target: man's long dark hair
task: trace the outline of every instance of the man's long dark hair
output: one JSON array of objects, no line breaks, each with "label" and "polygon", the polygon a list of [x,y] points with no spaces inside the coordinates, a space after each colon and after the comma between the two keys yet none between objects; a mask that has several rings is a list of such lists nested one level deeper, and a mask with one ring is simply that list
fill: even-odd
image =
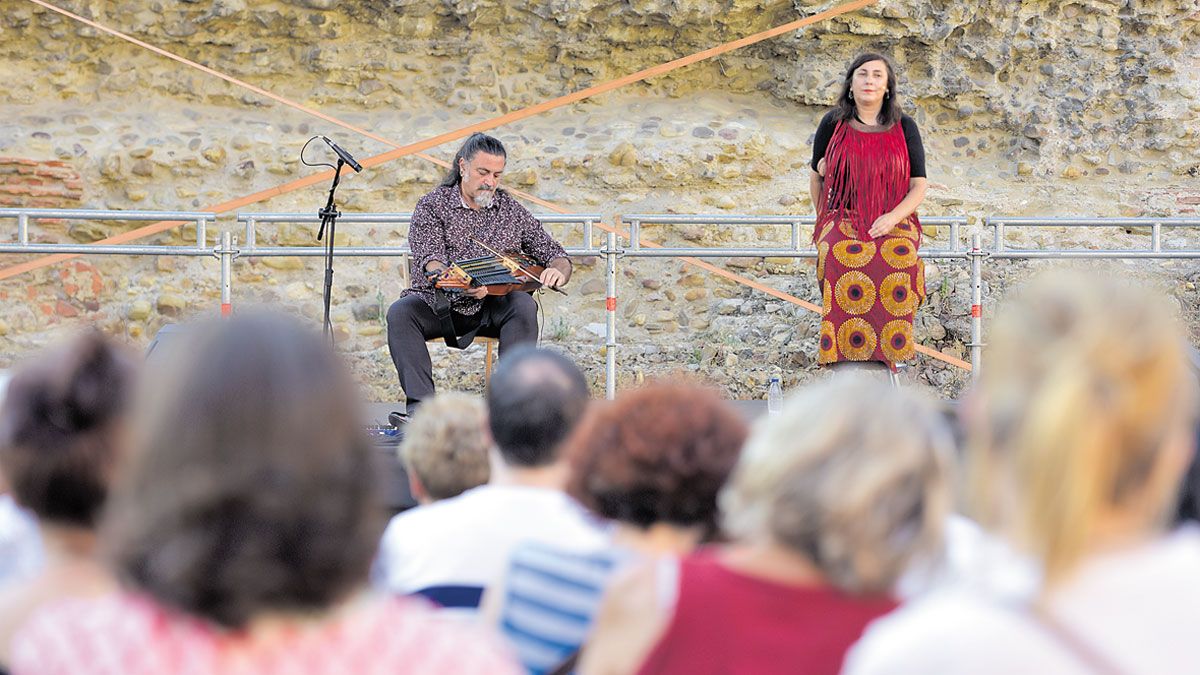
[{"label": "man's long dark hair", "polygon": [[846,72],[835,110],[835,120],[840,121],[849,121],[855,119],[856,113],[856,105],[850,96],[851,86],[855,71],[867,62],[879,60],[885,63],[888,74],[887,89],[879,115],[879,125],[887,127],[901,120],[901,111],[897,101],[895,68],[889,57],[876,53],[864,53],[854,59]]},{"label": "man's long dark hair", "polygon": [[460,148],[453,159],[449,171],[440,185],[444,187],[460,185],[462,178],[460,167],[460,159],[468,162],[481,152],[506,158],[506,152],[503,145],[498,139],[480,132],[476,132],[469,137]]}]

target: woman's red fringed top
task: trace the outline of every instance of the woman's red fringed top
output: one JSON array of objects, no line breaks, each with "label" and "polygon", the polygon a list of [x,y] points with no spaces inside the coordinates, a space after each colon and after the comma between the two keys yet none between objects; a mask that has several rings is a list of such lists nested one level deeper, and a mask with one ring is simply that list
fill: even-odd
[{"label": "woman's red fringed top", "polygon": [[875,219],[899,205],[909,191],[910,169],[908,151],[902,125],[897,123],[885,131],[871,132],[857,129],[851,122],[839,122],[830,141],[826,158],[825,182],[818,208],[819,217],[814,237],[824,223],[849,219],[862,241],[870,240],[868,233]]}]

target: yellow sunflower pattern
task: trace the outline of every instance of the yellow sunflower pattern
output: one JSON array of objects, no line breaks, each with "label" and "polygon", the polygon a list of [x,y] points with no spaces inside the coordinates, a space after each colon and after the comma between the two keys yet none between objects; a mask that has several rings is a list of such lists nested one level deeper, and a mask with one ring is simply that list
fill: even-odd
[{"label": "yellow sunflower pattern", "polygon": [[881,282],[879,288],[879,301],[892,316],[901,317],[912,314],[916,308],[917,296],[910,288],[911,278],[909,272],[895,272],[885,277]]},{"label": "yellow sunflower pattern", "polygon": [[868,264],[876,254],[876,243],[868,241],[846,240],[840,241],[833,245],[832,250],[835,257],[842,265],[852,268],[860,268]]},{"label": "yellow sunflower pattern", "polygon": [[895,363],[913,358],[915,350],[913,339],[913,325],[911,321],[900,319],[886,323],[880,332],[880,348],[884,355],[890,362]]},{"label": "yellow sunflower pattern", "polygon": [[849,271],[841,276],[836,283],[834,296],[838,306],[844,311],[850,314],[857,315],[865,314],[874,306],[877,292],[873,282],[868,275],[859,271]]},{"label": "yellow sunflower pattern", "polygon": [[900,236],[908,239],[914,242],[919,242],[920,234],[915,226],[910,219],[906,219],[897,224],[893,231],[893,236]]},{"label": "yellow sunflower pattern", "polygon": [[837,361],[837,353],[835,332],[832,321],[823,321],[821,325],[821,331],[819,341],[819,363],[831,363]]},{"label": "yellow sunflower pattern", "polygon": [[910,241],[903,237],[890,237],[882,243],[879,250],[882,257],[893,269],[905,269],[914,265],[918,260],[917,249]]},{"label": "yellow sunflower pattern", "polygon": [[866,320],[856,317],[844,321],[837,329],[837,345],[839,353],[850,361],[863,361],[871,359],[875,351],[877,343],[877,336],[874,330]]},{"label": "yellow sunflower pattern", "polygon": [[906,219],[889,234],[877,239],[863,241],[855,231],[849,218],[824,224],[817,239],[817,269],[822,305],[818,360],[822,364],[850,361],[878,360],[890,364],[911,360],[916,352],[912,318],[917,308],[924,300],[925,269],[917,253],[920,245],[920,234],[915,218]]}]

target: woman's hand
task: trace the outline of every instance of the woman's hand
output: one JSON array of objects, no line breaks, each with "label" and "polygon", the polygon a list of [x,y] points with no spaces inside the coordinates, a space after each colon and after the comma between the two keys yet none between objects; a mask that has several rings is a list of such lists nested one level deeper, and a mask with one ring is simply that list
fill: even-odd
[{"label": "woman's hand", "polygon": [[877,238],[888,234],[897,226],[902,219],[890,212],[882,215],[877,218],[872,225],[868,233],[871,238]]},{"label": "woman's hand", "polygon": [[826,160],[823,156],[818,162],[817,167],[817,172],[822,178],[825,176],[826,166]]}]

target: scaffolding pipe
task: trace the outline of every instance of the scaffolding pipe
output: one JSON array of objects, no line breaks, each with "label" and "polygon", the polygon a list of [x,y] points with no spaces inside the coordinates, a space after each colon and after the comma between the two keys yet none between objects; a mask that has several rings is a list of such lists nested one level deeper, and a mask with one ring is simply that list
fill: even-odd
[{"label": "scaffolding pipe", "polygon": [[607,243],[604,253],[606,260],[606,347],[605,351],[606,361],[605,378],[606,398],[610,400],[615,399],[616,389],[616,358],[617,354],[616,321],[617,293],[617,257],[619,253],[617,246],[617,234],[610,230],[607,234]]}]

